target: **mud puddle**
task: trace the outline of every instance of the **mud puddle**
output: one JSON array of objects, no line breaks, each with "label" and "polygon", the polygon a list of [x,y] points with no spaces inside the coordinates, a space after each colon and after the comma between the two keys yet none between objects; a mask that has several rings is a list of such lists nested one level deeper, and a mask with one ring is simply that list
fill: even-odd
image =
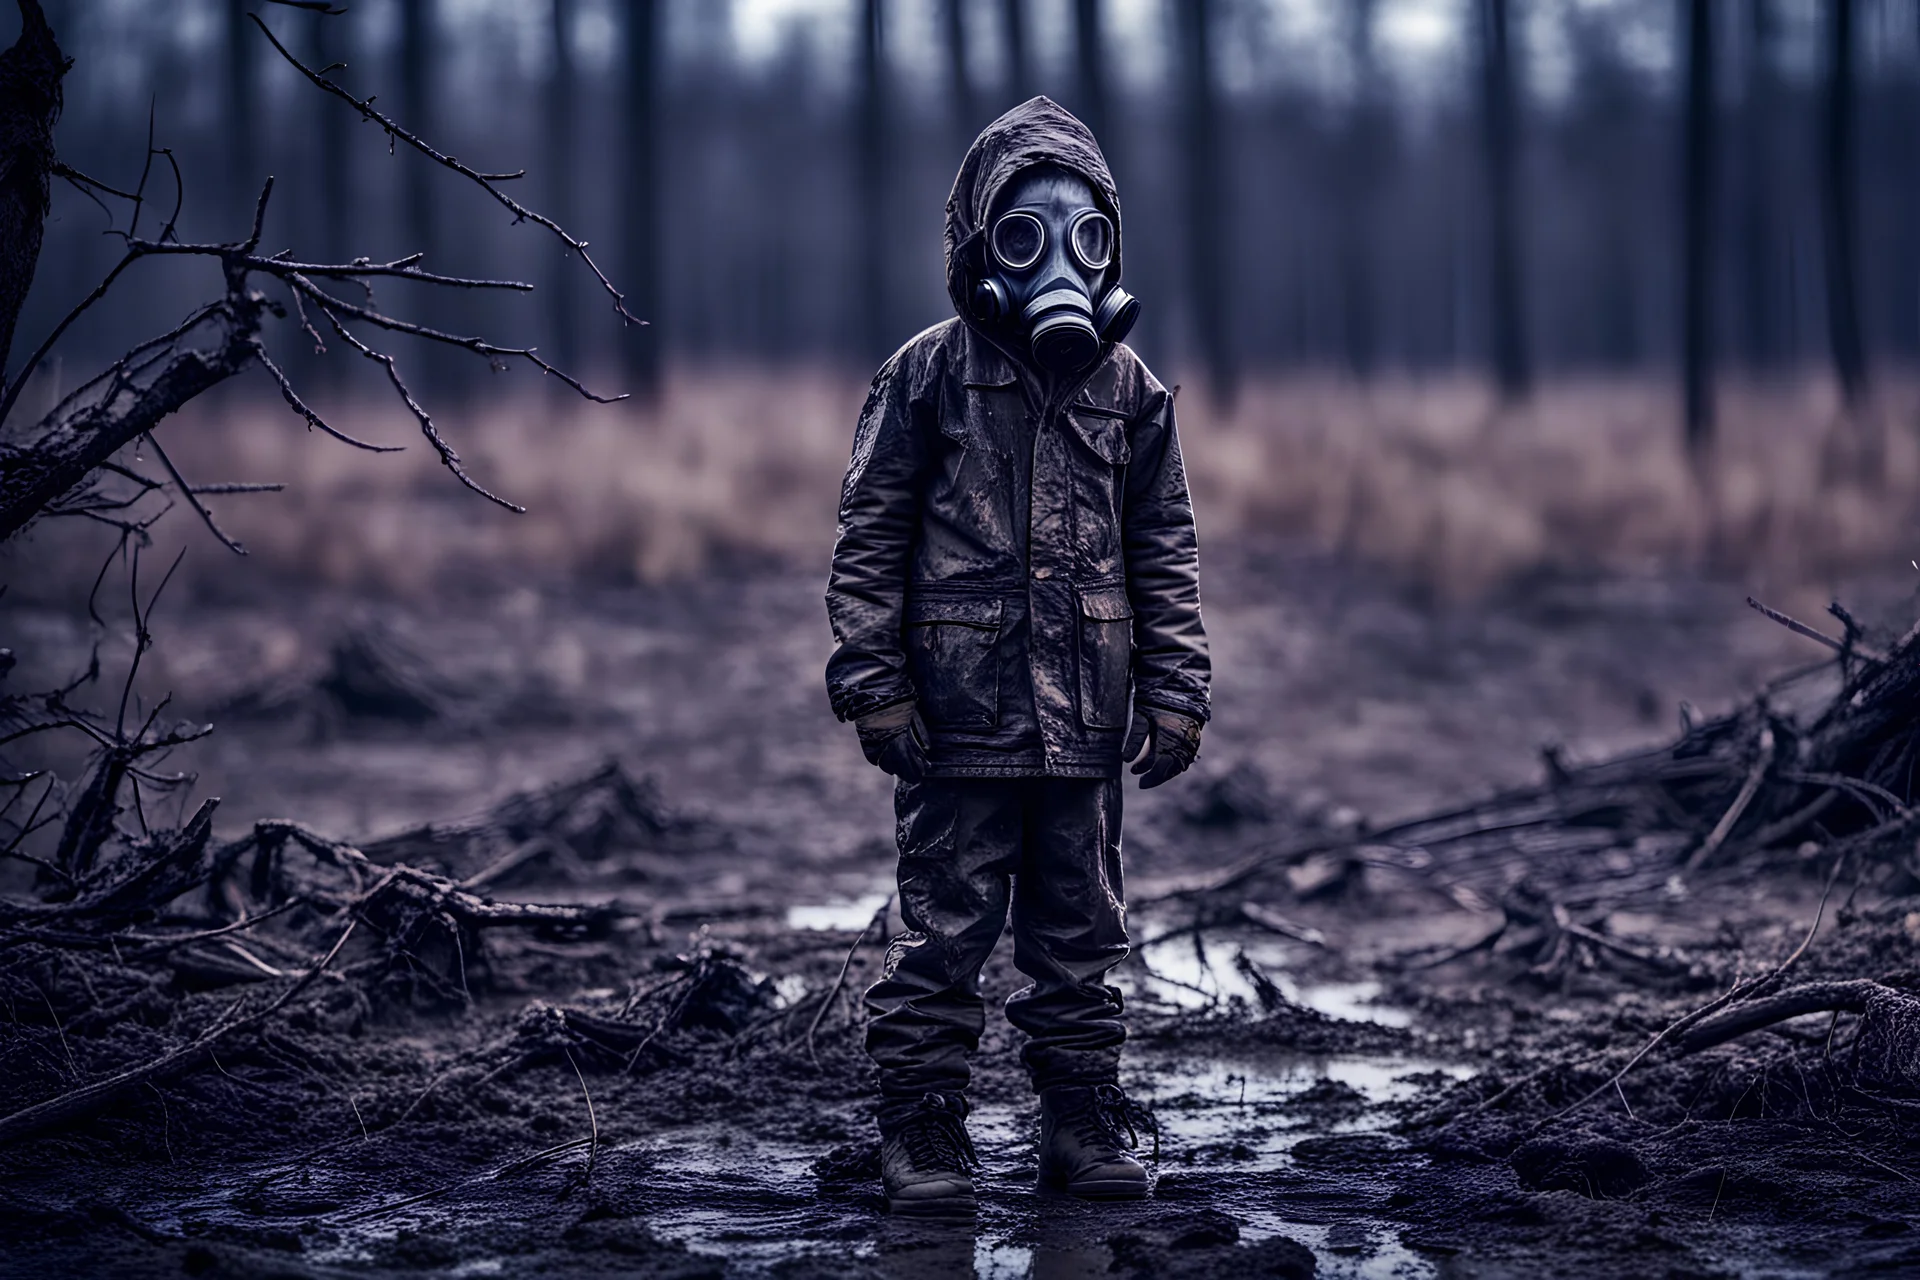
[{"label": "mud puddle", "polygon": [[[1374,980],[1305,980],[1290,972],[1301,947],[1260,931],[1224,929],[1209,930],[1204,944],[1189,938],[1171,938],[1156,945],[1151,942],[1166,933],[1171,923],[1152,913],[1133,913],[1128,922],[1137,944],[1134,954],[1109,979],[1127,995],[1183,1010],[1199,1010],[1238,1002],[1254,1009],[1263,1005],[1258,985],[1240,961],[1241,955],[1274,984],[1285,1001],[1335,1018],[1405,1029],[1413,1024],[1412,1011],[1379,1002],[1383,986]],[[876,915],[892,901],[891,887],[876,886],[862,893],[788,906],[783,920],[788,930],[858,933],[870,927]]]},{"label": "mud puddle", "polygon": [[1284,945],[1260,936],[1238,936],[1223,931],[1203,948],[1173,943],[1141,952],[1115,972],[1111,980],[1125,993],[1179,1009],[1200,1010],[1238,1003],[1258,1010],[1264,1003],[1257,981],[1242,968],[1239,957],[1244,955],[1286,1002],[1338,1019],[1394,1028],[1411,1027],[1412,1011],[1378,1002],[1384,988],[1378,981],[1306,979],[1289,972],[1290,953]]},{"label": "mud puddle", "polygon": [[868,927],[877,913],[890,901],[891,893],[885,890],[876,890],[850,898],[840,898],[821,903],[792,905],[785,912],[785,924],[788,929],[806,931],[834,931],[857,932]]},{"label": "mud puddle", "polygon": [[[979,1181],[982,1211],[970,1228],[915,1224],[888,1218],[871,1188],[843,1200],[824,1197],[812,1166],[823,1152],[817,1144],[759,1137],[720,1123],[670,1129],[599,1151],[595,1177],[608,1187],[645,1185],[644,1227],[653,1236],[752,1274],[798,1259],[858,1259],[920,1279],[1052,1280],[1109,1274],[1113,1255],[1105,1240],[1196,1196],[1237,1221],[1242,1242],[1287,1235],[1314,1249],[1325,1277],[1414,1278],[1437,1275],[1432,1262],[1403,1248],[1389,1226],[1295,1220],[1269,1174],[1290,1167],[1295,1143],[1328,1133],[1378,1133],[1378,1120],[1359,1113],[1332,1123],[1296,1107],[1303,1094],[1349,1090],[1369,1104],[1411,1092],[1403,1077],[1428,1070],[1463,1072],[1432,1061],[1352,1058],[1251,1063],[1172,1063],[1144,1057],[1135,1067],[1134,1091],[1154,1107],[1162,1125],[1161,1198],[1143,1205],[1081,1205],[1036,1190],[1032,1136],[1038,1122],[1031,1105],[982,1105],[969,1125],[986,1168]],[[505,1213],[548,1212],[585,1170],[586,1152],[580,1147],[529,1175],[480,1176],[451,1193],[353,1221],[337,1220],[332,1244],[308,1252],[310,1262],[363,1265],[409,1237],[460,1238],[482,1230]],[[464,1260],[458,1275],[510,1274],[513,1259],[475,1257]],[[202,1200],[192,1215],[209,1222],[222,1217],[220,1205]]]},{"label": "mud puddle", "polygon": [[1172,1213],[1201,1207],[1233,1218],[1243,1244],[1286,1235],[1315,1251],[1324,1277],[1415,1278],[1438,1275],[1433,1261],[1404,1248],[1391,1224],[1352,1211],[1379,1193],[1382,1183],[1343,1192],[1349,1203],[1330,1223],[1326,1203],[1309,1196],[1290,1207],[1291,1189],[1322,1172],[1310,1159],[1296,1169],[1295,1147],[1347,1135],[1398,1161],[1413,1159],[1385,1129],[1383,1107],[1411,1096],[1433,1071],[1464,1079],[1467,1068],[1409,1056],[1194,1056],[1144,1048],[1128,1060],[1129,1090],[1153,1108],[1161,1127],[1158,1196],[1145,1204],[1091,1206],[1038,1191],[1033,1143],[1038,1114],[1031,1100],[981,1103],[969,1124],[983,1162],[980,1217],[968,1227],[916,1224],[887,1217],[870,1179],[832,1188],[814,1170],[829,1143],[756,1132],[754,1124],[724,1121],[663,1127],[631,1140],[601,1143],[587,1185],[587,1143],[575,1140],[536,1157],[510,1160],[417,1191],[368,1197],[369,1165],[384,1163],[375,1148],[355,1147],[313,1161],[235,1169],[183,1196],[148,1186],[118,1190],[133,1217],[170,1236],[233,1232],[298,1235],[307,1264],[360,1270],[425,1241],[465,1241],[452,1276],[513,1275],[526,1259],[487,1248],[505,1223],[580,1215],[591,1203],[614,1204],[636,1236],[725,1260],[730,1274],[763,1274],[797,1263],[857,1259],[882,1272],[927,1280],[1056,1280],[1109,1274],[1112,1239]]}]

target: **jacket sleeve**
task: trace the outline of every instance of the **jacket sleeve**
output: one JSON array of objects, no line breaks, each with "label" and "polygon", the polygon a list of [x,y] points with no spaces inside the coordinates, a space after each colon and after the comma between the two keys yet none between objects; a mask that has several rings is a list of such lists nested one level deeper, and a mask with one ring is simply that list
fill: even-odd
[{"label": "jacket sleeve", "polygon": [[914,697],[902,642],[902,622],[910,556],[919,528],[919,500],[928,452],[909,384],[912,362],[902,354],[889,361],[876,376],[860,416],[849,469],[844,480],[838,514],[838,530],[827,596],[828,613],[837,646],[827,665],[826,676],[833,712],[845,721]]},{"label": "jacket sleeve", "polygon": [[1209,717],[1210,658],[1199,603],[1197,540],[1193,512],[1174,421],[1173,398],[1157,388],[1133,428],[1123,514],[1123,539],[1129,597],[1135,614],[1133,674],[1136,703],[1173,711],[1205,722]]}]

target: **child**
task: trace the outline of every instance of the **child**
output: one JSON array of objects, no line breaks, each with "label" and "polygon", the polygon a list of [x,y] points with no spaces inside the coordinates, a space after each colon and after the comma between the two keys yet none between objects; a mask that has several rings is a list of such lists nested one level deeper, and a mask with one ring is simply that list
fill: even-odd
[{"label": "child", "polygon": [[1121,214],[1111,174],[1090,131],[1055,103],[1037,96],[989,125],[968,150],[945,209],[948,290],[960,314],[915,336],[879,370],[862,411],[843,493],[827,604],[837,644],[826,674],[835,715],[854,721],[867,758],[895,777],[901,915],[911,931],[893,940],[881,979],[868,991],[868,1052],[879,1068],[883,1179],[892,1211],[940,1216],[973,1212],[975,1156],[965,1130],[968,1060],[985,1026],[979,975],[1012,913],[1015,964],[1032,982],[1008,1000],[1007,1018],[1029,1037],[1022,1056],[1042,1105],[1041,1180],[1080,1197],[1135,1198],[1148,1194],[1147,1171],[1130,1154],[1136,1109],[1117,1085],[1123,1002],[1104,976],[1128,954],[1120,867],[1121,763],[1155,787],[1191,765],[1209,709],[1210,662],[1199,609],[1196,536],[1169,394],[1121,340],[1140,307],[1121,287]]}]

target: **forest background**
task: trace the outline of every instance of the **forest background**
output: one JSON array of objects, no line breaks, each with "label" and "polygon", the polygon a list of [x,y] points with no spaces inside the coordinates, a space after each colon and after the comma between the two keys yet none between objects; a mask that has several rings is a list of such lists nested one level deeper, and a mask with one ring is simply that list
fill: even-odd
[{"label": "forest background", "polygon": [[[425,251],[428,269],[531,279],[535,294],[444,297],[398,282],[388,299],[426,322],[505,335],[633,400],[601,408],[452,351],[399,351],[482,479],[532,509],[523,517],[460,500],[425,449],[371,458],[293,432],[266,378],[240,379],[192,405],[168,447],[196,479],[289,482],[281,496],[222,498],[220,516],[275,577],[392,592],[471,580],[660,581],[739,557],[823,562],[853,417],[871,369],[907,336],[947,315],[939,241],[944,198],[963,147],[991,116],[1036,91],[1056,97],[1092,124],[1114,163],[1125,203],[1129,285],[1147,304],[1133,342],[1180,399],[1206,534],[1303,536],[1448,598],[1470,598],[1540,568],[1704,567],[1792,593],[1870,563],[1903,562],[1920,472],[1911,371],[1920,349],[1920,5],[1911,0],[387,0],[352,2],[339,14],[248,0],[59,0],[48,11],[74,64],[59,132],[62,159],[99,178],[132,183],[147,122],[185,174],[184,237],[237,237],[266,174],[280,183],[264,243],[319,259]],[[589,240],[648,327],[623,326],[558,244],[505,217],[468,217],[455,176],[375,136],[344,102],[317,101],[246,19],[256,9],[298,52],[465,160],[525,172],[515,191]],[[148,261],[37,370],[23,407],[50,407],[82,372],[176,318],[193,263]],[[276,325],[269,348],[322,410],[404,444],[413,427],[374,367]],[[44,332],[116,259],[101,211],[61,186],[21,333]],[[58,592],[93,541],[55,521],[9,555],[17,591]],[[183,572],[213,591],[233,566],[196,554]]]}]

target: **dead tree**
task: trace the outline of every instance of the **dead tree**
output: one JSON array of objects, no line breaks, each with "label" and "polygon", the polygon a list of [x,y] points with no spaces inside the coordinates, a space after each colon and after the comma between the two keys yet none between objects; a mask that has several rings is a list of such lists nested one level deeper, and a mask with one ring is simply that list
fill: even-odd
[{"label": "dead tree", "polygon": [[[447,276],[424,269],[422,251],[382,263],[363,258],[311,261],[261,248],[274,181],[260,188],[248,236],[232,242],[193,242],[178,234],[183,178],[171,152],[148,141],[141,177],[129,190],[101,182],[59,163],[51,140],[64,61],[38,0],[17,0],[24,20],[21,40],[0,59],[0,337],[9,340],[37,258],[50,178],[59,176],[96,200],[121,200],[126,223],[114,227],[123,256],[11,372],[0,392],[0,541],[47,513],[100,514],[88,498],[90,480],[115,474],[149,492],[171,489],[236,553],[241,546],[218,529],[198,490],[175,470],[154,432],[166,417],[216,384],[256,367],[266,371],[287,403],[308,425],[356,447],[385,452],[332,426],[307,404],[262,341],[268,319],[292,319],[318,349],[334,342],[378,367],[443,463],[471,490],[513,511],[521,509],[474,480],[406,380],[383,338],[399,334],[479,355],[497,370],[524,361],[591,400],[605,401],[533,350],[408,321],[380,308],[373,287],[392,278],[452,289],[530,290],[519,281]],[[218,264],[223,289],[166,331],[139,344],[76,388],[35,423],[13,419],[28,378],[71,326],[144,259],[194,256]],[[587,246],[553,220],[508,196],[503,185],[520,174],[482,172],[444,153],[331,78],[333,68],[312,69],[295,57],[256,14],[253,25],[310,84],[384,133],[388,140],[468,179],[516,218],[545,229],[594,274],[618,316],[635,323],[620,293],[587,253]],[[116,452],[145,436],[167,479],[155,479],[111,462]],[[172,206],[154,225],[155,187],[171,187]]]},{"label": "dead tree", "polygon": [[1184,92],[1183,145],[1186,162],[1185,187],[1188,255],[1197,333],[1215,399],[1230,405],[1236,389],[1237,371],[1228,318],[1228,299],[1224,257],[1226,228],[1218,79],[1214,67],[1215,30],[1220,7],[1215,0],[1194,0],[1176,7],[1182,84]]},{"label": "dead tree", "polygon": [[[398,49],[398,84],[401,112],[422,136],[433,136],[438,132],[434,109],[434,0],[402,0]],[[402,225],[408,242],[418,247],[441,243],[432,167],[422,164],[408,164],[402,172]],[[427,387],[438,392],[458,389],[451,369],[455,358],[450,352],[432,349],[422,352],[421,378]],[[440,298],[430,292],[419,300],[419,318],[431,327],[442,327],[447,309]]]},{"label": "dead tree", "polygon": [[1683,289],[1683,364],[1685,441],[1690,452],[1698,458],[1711,446],[1714,423],[1714,337],[1712,306],[1714,287],[1714,224],[1716,184],[1717,122],[1714,83],[1714,0],[1688,0],[1689,16],[1682,213],[1684,250]]},{"label": "dead tree", "polygon": [[[168,699],[146,710],[134,695],[154,605],[174,571],[143,597],[139,556],[154,515],[135,517],[128,508],[159,491],[173,491],[230,550],[243,550],[216,525],[202,495],[278,486],[192,486],[172,463],[155,432],[166,417],[218,382],[259,366],[308,427],[379,452],[333,427],[308,405],[262,342],[269,319],[290,319],[318,349],[332,342],[378,366],[444,464],[469,488],[506,508],[521,510],[472,479],[384,345],[396,333],[481,356],[496,370],[523,361],[589,399],[602,400],[535,352],[402,319],[381,308],[376,290],[397,279],[452,289],[529,289],[516,281],[456,277],[425,270],[420,252],[384,262],[340,252],[311,261],[261,247],[274,183],[260,187],[247,236],[232,242],[192,242],[178,233],[183,181],[172,153],[148,138],[139,181],[117,188],[59,163],[52,138],[65,62],[38,0],[18,0],[24,34],[0,59],[0,335],[9,340],[37,260],[51,177],[61,177],[101,204],[122,201],[112,226],[123,256],[0,383],[0,540],[49,515],[89,516],[117,528],[128,560],[134,644],[116,706],[106,712],[75,706],[75,691],[99,677],[99,662],[65,688],[28,695],[0,686],[0,752],[56,734],[82,736],[94,748],[84,779],[70,791],[49,770],[0,771],[0,856],[36,867],[35,896],[0,899],[0,951],[110,952],[121,965],[150,961],[156,983],[169,955],[202,974],[222,972],[218,948],[231,953],[219,982],[274,983],[264,994],[243,993],[212,1019],[175,1024],[162,1052],[136,1065],[112,1064],[85,1083],[0,1117],[0,1144],[81,1121],[128,1092],[196,1069],[220,1042],[259,1027],[308,993],[319,977],[402,986],[444,1000],[470,1001],[469,969],[484,968],[483,933],[512,926],[561,937],[596,936],[618,915],[613,907],[503,903],[431,871],[374,863],[362,852],[288,823],[258,823],[247,838],[221,847],[213,841],[214,798],[171,827],[148,814],[156,792],[177,791],[192,775],[158,772],[169,753],[206,735],[210,725],[167,722]],[[134,347],[32,422],[12,418],[31,373],[76,322],[147,258],[205,258],[218,266],[222,289],[166,331]],[[562,224],[515,201],[501,186],[520,175],[480,172],[448,156],[332,79],[335,67],[302,64],[257,16],[248,16],[272,47],[316,88],[400,145],[472,182],[517,219],[545,229],[595,275],[619,315],[631,322],[622,296]],[[160,471],[152,477],[114,455],[138,439]],[[280,958],[301,957],[300,969],[281,968],[242,946],[239,934]],[[170,915],[200,893],[212,914],[183,921]],[[245,887],[228,883],[243,861],[251,864]],[[92,1009],[105,1026],[125,1011]],[[307,5],[323,23],[333,11]],[[22,971],[0,965],[0,981]],[[105,491],[131,484],[131,497]],[[0,650],[0,677],[12,660]]]},{"label": "dead tree", "polygon": [[1075,0],[1075,45],[1077,89],[1079,97],[1077,108],[1081,119],[1100,142],[1111,164],[1115,151],[1111,130],[1110,100],[1105,51],[1105,29],[1102,0]]},{"label": "dead tree", "polygon": [[943,0],[944,41],[948,62],[957,155],[964,154],[981,125],[978,102],[970,65],[970,45],[965,14],[965,0]]},{"label": "dead tree", "polygon": [[[334,104],[325,104],[319,115],[318,143],[319,193],[316,244],[322,261],[346,260],[353,192],[348,116]],[[343,25],[345,16],[317,10],[308,15],[313,30],[311,52],[321,68],[345,68],[349,54],[349,30]]]},{"label": "dead tree", "polygon": [[56,166],[52,132],[62,104],[61,82],[68,67],[37,0],[21,0],[22,32],[17,42],[0,57],[0,369],[6,368],[18,315],[33,279],[49,204],[49,180]]},{"label": "dead tree", "polygon": [[[226,197],[235,205],[242,207],[256,189],[261,176],[254,170],[258,162],[258,96],[256,92],[252,31],[247,19],[247,0],[226,0],[223,23],[224,65],[226,80],[226,105],[229,122]],[[409,112],[414,119],[420,119],[417,113]]]},{"label": "dead tree", "polygon": [[1525,330],[1521,235],[1524,223],[1519,206],[1518,171],[1518,114],[1508,0],[1481,0],[1481,120],[1487,202],[1493,361],[1496,379],[1504,400],[1523,400],[1531,390],[1532,368]]},{"label": "dead tree", "polygon": [[1005,53],[1005,81],[1011,106],[1025,100],[1032,94],[1034,80],[1027,26],[1026,0],[1003,0],[1002,7],[1003,38]]},{"label": "dead tree", "polygon": [[1751,372],[1771,372],[1783,361],[1776,285],[1780,235],[1776,177],[1772,153],[1779,124],[1778,19],[1772,0],[1749,0],[1744,99],[1741,115],[1741,190],[1738,225],[1741,299],[1738,307],[1744,362]]},{"label": "dead tree", "polygon": [[[659,188],[662,66],[660,31],[660,6],[656,0],[627,0],[625,29],[625,124],[626,162],[623,178],[623,204],[625,216],[625,275],[633,292],[635,311],[651,315],[661,291],[660,212]],[[650,397],[657,394],[660,378],[659,348],[650,333],[629,334],[625,343],[626,367],[639,395]]]},{"label": "dead tree", "polygon": [[1375,373],[1379,355],[1379,326],[1376,305],[1377,284],[1374,259],[1378,194],[1393,134],[1376,49],[1376,0],[1352,0],[1345,17],[1345,35],[1354,82],[1353,97],[1329,183],[1338,213],[1338,277],[1340,281],[1341,344],[1347,369],[1363,381]]},{"label": "dead tree", "polygon": [[1828,335],[1834,370],[1849,409],[1858,405],[1867,391],[1868,375],[1857,293],[1857,197],[1855,187],[1856,126],[1854,108],[1855,64],[1855,0],[1827,0],[1827,62],[1821,162],[1823,226],[1827,285]]},{"label": "dead tree", "polygon": [[857,261],[862,264],[862,295],[866,354],[880,360],[890,348],[894,337],[889,315],[890,287],[886,247],[890,242],[886,212],[887,184],[886,92],[882,22],[883,12],[879,0],[864,0],[858,33],[859,85],[856,120],[860,216],[854,223],[860,239],[855,248]]},{"label": "dead tree", "polygon": [[[551,43],[553,58],[548,74],[544,112],[546,162],[549,188],[547,198],[556,218],[570,220],[576,187],[573,143],[577,132],[575,119],[576,81],[572,42],[574,20],[572,0],[551,0]],[[576,310],[571,287],[573,276],[563,261],[554,265],[549,287],[549,325],[556,357],[563,364],[571,364],[578,359],[579,339],[576,327]]]}]

